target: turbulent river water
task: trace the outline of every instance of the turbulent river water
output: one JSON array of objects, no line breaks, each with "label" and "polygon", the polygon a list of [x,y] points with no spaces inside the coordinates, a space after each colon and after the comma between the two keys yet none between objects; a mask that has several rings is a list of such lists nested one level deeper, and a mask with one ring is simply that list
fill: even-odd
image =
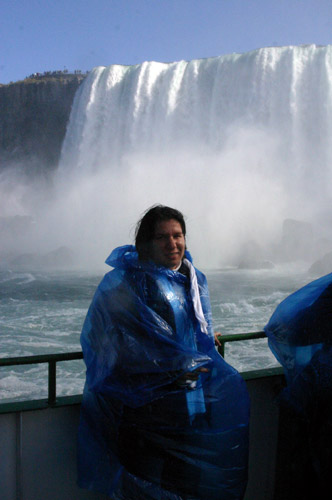
[{"label": "turbulent river water", "polygon": [[[84,271],[21,271],[5,270],[0,273],[0,311],[1,357],[25,356],[36,354],[54,353],[80,350],[79,336],[86,312],[96,287],[104,271],[91,273]],[[274,270],[249,271],[232,269],[212,270],[205,271],[209,284],[215,331],[226,333],[237,333],[261,331],[277,305],[288,295],[311,280],[307,273],[298,267],[285,266]],[[32,365],[30,366],[1,368],[0,373],[0,401],[47,397],[47,366]],[[267,346],[267,341],[265,339],[239,342],[227,344],[225,356],[227,361],[240,371],[266,367],[276,366],[277,362]],[[76,394],[82,391],[85,371],[83,361],[58,363],[57,372],[57,394],[62,395]]]}]

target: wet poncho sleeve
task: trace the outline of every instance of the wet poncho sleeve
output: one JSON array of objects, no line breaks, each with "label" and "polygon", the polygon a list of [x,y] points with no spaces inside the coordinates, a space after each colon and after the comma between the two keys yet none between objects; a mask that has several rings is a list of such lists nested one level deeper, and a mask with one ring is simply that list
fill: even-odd
[{"label": "wet poncho sleeve", "polygon": [[[83,487],[104,492],[116,499],[158,499],[181,500],[189,495],[192,500],[235,500],[243,497],[247,479],[249,399],[244,382],[237,372],[225,362],[217,352],[214,345],[208,288],[205,276],[196,269],[198,292],[207,332],[201,330],[201,323],[197,318],[187,277],[178,272],[139,261],[134,247],[127,246],[115,249],[107,262],[115,268],[104,277],[97,289],[83,327],[81,341],[87,370],[79,433],[79,484]],[[184,375],[201,367],[206,368],[194,385],[186,382]]]}]

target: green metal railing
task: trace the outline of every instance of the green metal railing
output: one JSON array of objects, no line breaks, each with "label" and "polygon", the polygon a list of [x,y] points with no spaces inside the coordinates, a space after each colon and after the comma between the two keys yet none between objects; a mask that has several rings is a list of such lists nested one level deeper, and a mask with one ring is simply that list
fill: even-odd
[{"label": "green metal railing", "polygon": [[266,338],[266,335],[264,331],[261,331],[257,332],[247,333],[231,334],[227,334],[218,336],[218,338],[222,346],[218,346],[218,351],[224,358],[225,354],[225,345],[227,342],[242,341],[256,339]]},{"label": "green metal railing", "polygon": [[53,354],[49,354],[28,356],[7,358],[0,358],[0,367],[17,366],[39,364],[48,363],[48,398],[47,400],[48,406],[53,406],[56,402],[56,363],[64,361],[78,360],[83,359],[83,353],[79,351],[75,352]]},{"label": "green metal railing", "polygon": [[[0,403],[0,413],[7,410],[14,411],[25,409],[31,409],[37,407],[46,407],[55,406],[58,402],[56,391],[56,366],[58,362],[84,359],[81,351],[76,352],[38,355],[7,358],[0,358],[0,367],[16,366],[40,364],[48,363],[48,396],[47,400],[29,401],[21,401],[14,403]],[[263,331],[258,332],[220,335],[218,338],[221,344],[218,348],[219,353],[224,357],[225,355],[225,344],[229,342],[242,341],[265,338],[267,337]],[[257,370],[257,377],[263,372],[269,374],[275,374],[273,370]],[[79,402],[81,396],[66,397],[69,398],[76,398],[75,402]],[[67,398],[62,396],[61,401]],[[252,372],[244,372],[247,375]]]}]

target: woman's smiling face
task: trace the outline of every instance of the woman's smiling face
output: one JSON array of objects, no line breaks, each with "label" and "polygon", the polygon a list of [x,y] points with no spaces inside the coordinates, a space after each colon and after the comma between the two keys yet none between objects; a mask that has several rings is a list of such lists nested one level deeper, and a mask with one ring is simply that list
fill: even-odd
[{"label": "woman's smiling face", "polygon": [[153,240],[152,241],[152,250],[151,255],[152,259],[156,264],[164,266],[170,269],[176,269],[181,263],[185,250],[185,238],[180,223],[174,219],[160,221],[156,226]]}]

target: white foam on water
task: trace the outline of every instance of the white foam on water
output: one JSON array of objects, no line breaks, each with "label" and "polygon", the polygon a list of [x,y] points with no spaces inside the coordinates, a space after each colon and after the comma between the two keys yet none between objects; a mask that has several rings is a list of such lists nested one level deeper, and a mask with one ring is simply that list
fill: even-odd
[{"label": "white foam on water", "polygon": [[36,277],[31,273],[21,273],[10,271],[12,270],[7,270],[6,272],[2,272],[0,275],[0,283],[5,283],[10,281],[14,281],[18,285],[26,284],[32,282],[36,280]]},{"label": "white foam on water", "polygon": [[15,369],[11,369],[8,371],[3,367],[1,371],[0,386],[0,400],[3,402],[10,400],[38,399],[47,397],[47,381],[45,369],[40,367],[34,367],[25,370]]}]

